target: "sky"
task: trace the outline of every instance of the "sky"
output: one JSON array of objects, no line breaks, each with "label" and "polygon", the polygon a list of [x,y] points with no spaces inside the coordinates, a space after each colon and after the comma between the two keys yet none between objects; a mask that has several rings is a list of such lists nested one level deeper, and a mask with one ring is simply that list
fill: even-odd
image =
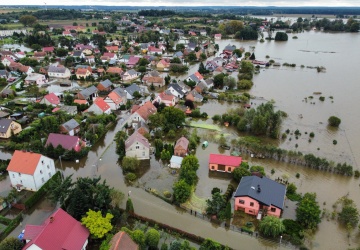
[{"label": "sky", "polygon": [[269,6],[292,7],[318,6],[329,7],[360,7],[360,0],[302,0],[263,0],[259,1],[241,0],[233,1],[235,0],[193,0],[195,1],[187,0],[139,0],[135,1],[123,0],[85,0],[81,1],[67,0],[58,1],[60,0],[13,0],[7,2],[1,1],[0,5],[46,5],[66,5],[75,5],[94,6],[98,5],[119,6],[260,6]]}]

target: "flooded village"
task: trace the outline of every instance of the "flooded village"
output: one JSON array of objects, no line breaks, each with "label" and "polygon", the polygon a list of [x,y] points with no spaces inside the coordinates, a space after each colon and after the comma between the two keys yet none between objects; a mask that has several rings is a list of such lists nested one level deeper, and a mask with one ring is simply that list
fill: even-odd
[{"label": "flooded village", "polygon": [[[56,243],[63,247],[70,244],[80,249],[122,249],[126,246],[136,249],[354,249],[359,247],[359,191],[360,133],[357,127],[360,117],[357,112],[360,74],[358,70],[359,19],[351,15],[319,18],[310,15],[254,16],[235,15],[232,19],[216,14],[190,16],[169,10],[112,11],[50,10],[55,18],[46,20],[44,10],[40,9],[31,14],[14,11],[3,12],[11,19],[17,14],[21,22],[11,34],[6,23],[0,25],[5,31],[0,40],[1,119],[0,234],[2,244],[15,244],[17,249],[30,249],[35,246],[45,250]],[[63,238],[53,242],[46,239],[52,227],[63,231]],[[71,15],[78,17],[67,22],[54,20],[59,15]],[[79,237],[70,242],[66,236],[74,229]],[[343,30],[332,30],[336,22],[342,23]],[[68,221],[66,226],[58,221]]]}]

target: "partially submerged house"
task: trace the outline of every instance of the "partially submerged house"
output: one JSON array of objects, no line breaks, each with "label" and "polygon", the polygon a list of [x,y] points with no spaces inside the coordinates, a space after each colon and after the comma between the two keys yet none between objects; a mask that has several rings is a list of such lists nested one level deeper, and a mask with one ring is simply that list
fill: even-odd
[{"label": "partially submerged house", "polygon": [[228,172],[232,173],[235,168],[239,167],[242,161],[242,157],[231,156],[219,154],[210,154],[209,159],[209,170],[211,171]]},{"label": "partially submerged house", "polygon": [[282,212],[284,208],[284,203],[286,192],[286,186],[270,179],[266,177],[261,178],[257,176],[244,176],[241,180],[234,195],[235,199],[234,204],[234,210],[241,210],[248,214],[255,215],[259,219],[265,215],[271,215],[276,217],[280,217]]},{"label": "partially submerged house", "polygon": [[189,140],[183,136],[179,139],[178,139],[174,147],[174,155],[177,156],[181,156],[181,157],[185,156],[188,152]]},{"label": "partially submerged house", "polygon": [[142,160],[145,159],[149,159],[150,157],[150,145],[147,139],[142,135],[136,131],[125,141],[125,148],[126,156],[131,157],[135,157]]},{"label": "partially submerged house", "polygon": [[64,135],[65,134],[50,133],[47,140],[45,144],[45,147],[49,146],[50,144],[55,148],[60,145],[61,146],[66,150],[74,150],[77,152],[82,151],[80,150],[86,146],[85,142],[80,139],[80,138],[76,136]]},{"label": "partially submerged house", "polygon": [[38,191],[56,172],[55,167],[54,160],[43,155],[36,153],[24,151],[16,150],[15,151],[7,168],[11,182],[11,186],[15,188],[20,191],[24,189],[32,191]]}]

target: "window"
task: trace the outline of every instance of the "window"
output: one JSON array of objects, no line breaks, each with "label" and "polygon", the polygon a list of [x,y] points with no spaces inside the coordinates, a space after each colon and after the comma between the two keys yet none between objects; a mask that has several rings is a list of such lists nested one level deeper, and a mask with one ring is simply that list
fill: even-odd
[{"label": "window", "polygon": [[44,178],[41,178],[43,184],[45,182]]},{"label": "window", "polygon": [[139,149],[141,147],[137,146],[136,145],[136,149]]},{"label": "window", "polygon": [[20,181],[21,185],[23,182],[21,179]]},{"label": "window", "polygon": [[19,173],[18,174],[21,178],[21,173]]},{"label": "window", "polygon": [[272,212],[276,212],[276,208],[273,207],[269,210]]},{"label": "window", "polygon": [[48,170],[50,168],[48,164],[47,167]]},{"label": "window", "polygon": [[214,170],[214,166],[210,166],[212,167],[210,168]]},{"label": "window", "polygon": [[41,169],[40,172],[41,175],[43,173]]},{"label": "window", "polygon": [[42,164],[44,164],[44,161],[42,161]]},{"label": "window", "polygon": [[49,177],[51,177],[51,173],[49,173]]},{"label": "window", "polygon": [[231,167],[228,167],[228,172],[231,172]]},{"label": "window", "polygon": [[16,175],[12,174],[13,178],[15,178],[15,176]]},{"label": "window", "polygon": [[239,200],[240,205],[241,204],[245,204],[245,201],[243,200]]},{"label": "window", "polygon": [[250,206],[254,207],[252,206],[254,206],[254,202],[250,202]]},{"label": "window", "polygon": [[142,156],[145,156],[145,152],[143,150]]}]

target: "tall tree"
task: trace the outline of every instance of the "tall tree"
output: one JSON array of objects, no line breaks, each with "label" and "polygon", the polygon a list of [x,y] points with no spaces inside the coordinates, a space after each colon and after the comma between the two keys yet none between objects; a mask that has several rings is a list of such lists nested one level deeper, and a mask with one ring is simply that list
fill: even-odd
[{"label": "tall tree", "polygon": [[35,16],[29,15],[24,15],[20,17],[19,22],[21,23],[26,27],[30,27],[34,25],[37,21],[37,18]]},{"label": "tall tree", "polygon": [[317,201],[316,200],[316,194],[314,193],[305,193],[296,210],[296,215],[298,223],[300,223],[304,228],[309,229],[313,229],[317,227],[317,224],[319,224],[321,220],[320,216],[321,212],[320,208]]},{"label": "tall tree", "polygon": [[22,250],[24,243],[18,239],[14,237],[9,237],[0,242],[0,250]]},{"label": "tall tree", "polygon": [[283,223],[282,224],[282,220],[274,216],[267,216],[260,221],[259,228],[260,232],[264,235],[270,237],[276,237],[283,233],[285,231],[285,227]]}]

